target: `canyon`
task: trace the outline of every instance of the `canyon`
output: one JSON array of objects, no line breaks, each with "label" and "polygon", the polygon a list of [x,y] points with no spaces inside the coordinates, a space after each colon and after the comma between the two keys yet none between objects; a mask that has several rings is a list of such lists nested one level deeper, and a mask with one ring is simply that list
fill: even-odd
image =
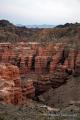
[{"label": "canyon", "polygon": [[[80,119],[80,23],[74,23],[76,24],[68,23],[67,23],[63,25],[59,25],[53,28],[28,28],[24,26],[17,26],[13,24],[6,20],[0,20],[0,120],[27,120],[25,119],[33,120],[54,120],[52,119],[58,120],[58,119],[62,120],[73,119]],[[66,116],[63,115],[68,115]]]},{"label": "canyon", "polygon": [[[71,100],[75,101],[75,94],[77,95],[76,97],[80,101],[79,93],[76,91],[79,91],[79,80],[77,84],[77,79],[80,79],[80,25],[79,23],[71,24],[68,23],[64,25],[60,25],[55,27],[56,28],[27,28],[24,26],[18,26],[14,25],[8,21],[6,20],[0,20],[0,103],[3,104],[24,105],[30,100],[35,101],[39,102],[37,103],[42,103],[47,104],[53,107],[54,106],[59,106],[64,104],[68,105]],[[71,94],[76,93],[73,95]],[[60,101],[59,99],[60,96]],[[64,99],[66,98],[67,100]]]},{"label": "canyon", "polygon": [[14,104],[16,105],[25,104],[28,98],[29,99],[40,101],[39,96],[45,93],[52,88],[53,90],[61,86],[66,83],[69,77],[69,76],[74,75],[72,76],[76,77],[80,75],[80,51],[78,47],[73,44],[62,42],[53,43],[55,42],[49,42],[45,44],[40,42],[18,42],[13,44],[9,42],[3,42],[5,43],[0,43],[0,103]]}]

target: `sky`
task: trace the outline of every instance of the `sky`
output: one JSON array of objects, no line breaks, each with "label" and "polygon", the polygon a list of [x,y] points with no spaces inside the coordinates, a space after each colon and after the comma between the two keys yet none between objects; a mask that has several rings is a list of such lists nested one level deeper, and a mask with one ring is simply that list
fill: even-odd
[{"label": "sky", "polygon": [[53,25],[64,24],[69,22],[70,23],[80,22],[80,0],[0,0],[0,19],[4,19],[8,20],[13,23],[15,24],[30,25],[39,25],[46,24]]}]

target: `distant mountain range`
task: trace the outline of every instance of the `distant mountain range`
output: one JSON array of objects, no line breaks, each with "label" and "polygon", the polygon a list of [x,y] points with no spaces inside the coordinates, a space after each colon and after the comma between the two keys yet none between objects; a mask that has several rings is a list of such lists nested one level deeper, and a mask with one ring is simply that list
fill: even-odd
[{"label": "distant mountain range", "polygon": [[41,25],[23,25],[19,24],[15,26],[30,28],[63,28],[75,26],[80,26],[80,23],[74,23],[76,24],[71,23],[67,23],[63,25],[49,25],[45,24]]},{"label": "distant mountain range", "polygon": [[73,24],[74,23],[67,23],[63,25],[50,25],[46,24],[40,25],[25,25],[19,24],[15,25],[11,23],[7,20],[0,20],[0,26],[5,27],[3,26],[10,27],[18,27],[31,28],[64,28],[69,27],[80,26],[80,23],[77,23],[77,22]]},{"label": "distant mountain range", "polygon": [[24,25],[18,24],[17,26],[21,27],[24,26],[28,28],[54,28],[56,26],[54,25],[49,25],[45,24],[41,25]]}]

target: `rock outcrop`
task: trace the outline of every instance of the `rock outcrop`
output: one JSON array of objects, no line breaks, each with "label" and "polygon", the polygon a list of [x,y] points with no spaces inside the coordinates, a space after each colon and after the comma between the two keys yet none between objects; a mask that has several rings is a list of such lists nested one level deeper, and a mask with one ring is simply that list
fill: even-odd
[{"label": "rock outcrop", "polygon": [[76,103],[78,107],[80,105],[77,103],[80,103],[80,77],[77,77],[77,79],[73,78],[69,78],[67,83],[61,86],[56,89],[52,89],[52,88],[47,91],[41,95],[39,96],[40,100],[44,101],[44,103],[50,106],[55,107],[62,108],[66,106],[68,107],[70,105],[74,106]]},{"label": "rock outcrop", "polygon": [[21,85],[23,98],[23,101],[26,102],[27,98],[33,98],[35,95],[35,88],[33,84],[33,81],[29,79],[27,80],[22,80]]},{"label": "rock outcrop", "polygon": [[0,98],[1,96],[0,103],[2,101],[6,103],[18,104],[22,103],[22,94],[21,85],[21,81],[19,73],[19,70],[17,66],[12,65],[8,63],[1,63],[0,66]]},{"label": "rock outcrop", "polygon": [[22,42],[20,43],[13,44],[9,43],[0,43],[0,86],[0,101],[4,101],[7,103],[19,104],[24,102],[28,99],[26,98],[34,98],[34,97],[39,95],[51,88],[55,89],[56,88],[67,82],[69,75],[79,76],[80,72],[80,53],[79,49],[74,46],[74,44],[62,43],[52,43],[52,42],[47,44],[35,42],[25,42],[27,43]]}]

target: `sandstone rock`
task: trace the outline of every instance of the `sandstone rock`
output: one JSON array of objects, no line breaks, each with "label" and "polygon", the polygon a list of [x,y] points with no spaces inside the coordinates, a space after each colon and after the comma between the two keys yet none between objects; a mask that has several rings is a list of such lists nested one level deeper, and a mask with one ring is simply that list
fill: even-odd
[{"label": "sandstone rock", "polygon": [[47,71],[48,65],[47,66],[48,60],[48,56],[36,56],[35,59],[35,72],[38,73],[45,73]]},{"label": "sandstone rock", "polygon": [[[80,70],[80,54],[79,50],[74,48],[74,46],[71,48],[68,44],[64,43],[55,43],[43,44],[35,42],[28,42],[26,43],[23,42],[12,45],[11,43],[0,43],[0,62],[1,60],[0,67],[0,75],[1,77],[0,82],[1,84],[0,93],[2,96],[1,102],[3,98],[4,100],[3,93],[6,98],[5,97],[5,102],[9,103],[18,104],[22,102],[27,100],[27,98],[32,98],[46,91],[52,87],[54,89],[60,86],[65,83],[68,78],[68,76],[72,74],[72,75],[76,76],[80,74],[79,72]],[[27,79],[30,78],[30,80]],[[13,93],[14,90],[14,95]],[[11,99],[10,97],[11,95]]]},{"label": "sandstone rock", "polygon": [[23,97],[23,101],[26,101],[28,97],[29,98],[33,98],[35,95],[35,87],[33,85],[33,81],[29,79],[27,80],[22,80],[21,85]]},{"label": "sandstone rock", "polygon": [[48,75],[40,75],[37,81],[34,81],[34,85],[36,90],[36,95],[38,95],[44,92],[50,88],[51,87],[50,76]]},{"label": "sandstone rock", "polygon": [[0,93],[3,98],[3,101],[6,103],[18,104],[22,103],[22,95],[21,86],[21,82],[19,81],[21,81],[19,73],[19,69],[15,66],[8,63],[1,63],[0,66],[0,77],[1,75],[0,80]]},{"label": "sandstone rock", "polygon": [[77,55],[76,58],[75,65],[75,69],[74,76],[80,76],[80,50],[79,50]]}]

